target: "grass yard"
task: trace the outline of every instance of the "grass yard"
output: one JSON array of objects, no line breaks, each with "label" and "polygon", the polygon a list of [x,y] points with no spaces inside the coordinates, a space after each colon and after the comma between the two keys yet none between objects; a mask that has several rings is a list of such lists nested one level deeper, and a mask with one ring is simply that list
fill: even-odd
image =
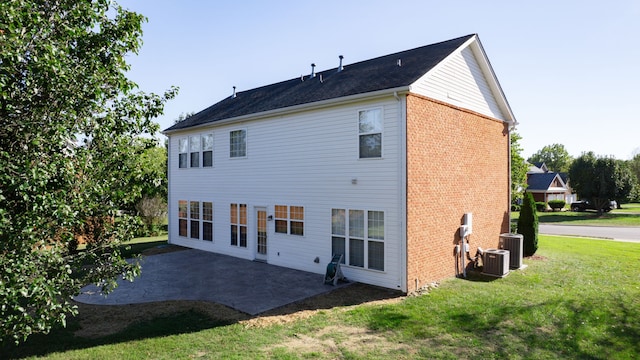
[{"label": "grass yard", "polygon": [[[0,359],[39,356],[52,359],[89,359],[116,358],[139,359],[268,359],[415,359],[488,359],[497,358],[524,359],[637,359],[640,355],[640,244],[553,236],[540,236],[538,256],[524,260],[529,268],[513,272],[503,279],[488,278],[472,273],[469,280],[449,279],[428,294],[414,297],[403,297],[356,305],[355,298],[345,302],[340,292],[334,292],[324,305],[310,302],[306,310],[296,311],[291,306],[274,313],[251,318],[217,305],[162,303],[142,305],[127,313],[128,307],[81,307],[79,317],[69,320],[69,327],[46,336],[36,336],[19,348],[5,349]],[[104,335],[104,327],[111,327],[111,334]],[[117,320],[129,325],[116,327]]]},{"label": "grass yard", "polygon": [[[561,211],[563,212],[538,212],[539,223],[561,223],[564,225],[583,225],[606,226],[640,226],[640,204],[636,203],[631,204],[623,204],[623,209],[615,209],[608,213],[604,213],[602,216],[598,216],[596,212],[589,211],[583,212]],[[512,222],[516,222],[519,216],[519,212],[512,212]]]}]

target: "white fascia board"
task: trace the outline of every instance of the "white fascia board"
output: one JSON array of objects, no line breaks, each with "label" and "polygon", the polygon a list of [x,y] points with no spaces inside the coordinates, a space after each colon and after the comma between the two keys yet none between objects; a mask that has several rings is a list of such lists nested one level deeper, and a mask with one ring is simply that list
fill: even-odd
[{"label": "white fascia board", "polygon": [[257,120],[270,117],[281,116],[303,111],[316,110],[340,104],[347,104],[364,100],[373,99],[391,96],[405,95],[410,90],[409,86],[400,87],[387,89],[341,97],[314,102],[282,108],[230,118],[202,124],[186,128],[162,132],[164,135],[169,136],[175,133],[226,124],[238,122]]}]

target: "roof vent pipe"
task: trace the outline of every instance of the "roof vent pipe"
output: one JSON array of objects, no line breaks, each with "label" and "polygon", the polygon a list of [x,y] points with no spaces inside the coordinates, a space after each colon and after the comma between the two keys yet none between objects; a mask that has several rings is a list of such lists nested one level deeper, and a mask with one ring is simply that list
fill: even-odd
[{"label": "roof vent pipe", "polygon": [[399,59],[397,61],[397,66],[400,67],[402,66],[402,61],[403,60]]},{"label": "roof vent pipe", "polygon": [[310,77],[313,78],[315,77],[315,66],[317,66],[313,63],[311,64],[312,70]]},{"label": "roof vent pipe", "polygon": [[232,98],[236,98],[236,86],[233,86],[233,91]]},{"label": "roof vent pipe", "polygon": [[339,66],[337,72],[341,72],[343,69],[343,60],[344,56],[343,55],[339,55]]}]

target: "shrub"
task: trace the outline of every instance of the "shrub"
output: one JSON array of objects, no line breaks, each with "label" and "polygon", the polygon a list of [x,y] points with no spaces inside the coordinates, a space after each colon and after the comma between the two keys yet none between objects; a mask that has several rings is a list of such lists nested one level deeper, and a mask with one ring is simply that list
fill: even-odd
[{"label": "shrub", "polygon": [[543,202],[535,202],[535,207],[536,211],[542,212],[546,211],[547,207],[547,203]]},{"label": "shrub", "polygon": [[565,207],[566,203],[564,200],[550,200],[548,203],[549,207],[553,210],[555,211],[557,209],[562,209]]},{"label": "shrub", "polygon": [[150,197],[144,196],[136,205],[136,209],[144,225],[146,235],[152,235],[150,236],[158,235],[161,223],[167,215],[167,205],[164,199],[158,196]]},{"label": "shrub", "polygon": [[523,202],[518,221],[517,232],[523,235],[523,252],[524,256],[531,256],[537,251],[538,243],[538,216],[535,208],[536,204],[534,201],[532,194],[527,192],[524,196],[524,202]]}]

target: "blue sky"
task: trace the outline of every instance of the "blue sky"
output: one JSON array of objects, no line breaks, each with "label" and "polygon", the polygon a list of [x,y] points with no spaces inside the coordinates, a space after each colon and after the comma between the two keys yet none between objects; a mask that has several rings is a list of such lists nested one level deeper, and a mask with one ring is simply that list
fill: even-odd
[{"label": "blue sky", "polygon": [[400,1],[295,1],[273,0],[269,1],[121,0],[120,5],[147,16],[141,52],[127,59],[132,66],[130,76],[143,91],[161,93],[172,85],[180,86],[180,94],[165,107],[165,115],[157,120],[164,130],[182,113],[197,112],[230,95],[234,85],[241,91],[297,77],[310,72],[310,64],[315,62],[317,71],[337,67],[339,55],[344,55],[344,65],[473,33],[478,33],[517,120],[524,156],[528,157],[546,145],[562,143],[573,157],[579,156],[584,150],[628,160],[640,150],[640,25],[640,0],[583,1],[428,1],[410,0]]}]

